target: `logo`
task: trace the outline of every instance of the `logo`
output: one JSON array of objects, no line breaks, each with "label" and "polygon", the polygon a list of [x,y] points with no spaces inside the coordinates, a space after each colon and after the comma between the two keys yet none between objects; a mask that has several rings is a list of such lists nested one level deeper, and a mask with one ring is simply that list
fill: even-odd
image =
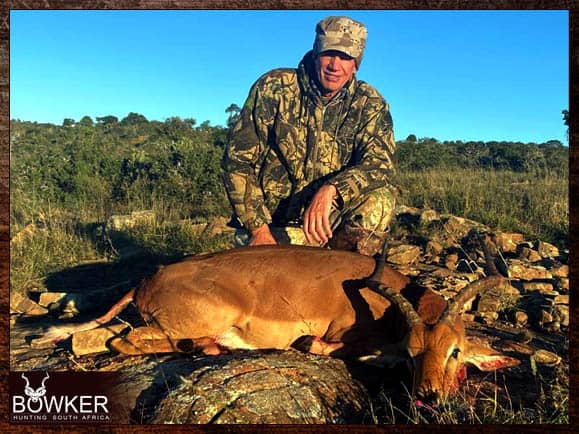
[{"label": "logo", "polygon": [[[10,376],[11,394],[10,411],[11,409],[10,421],[16,423],[61,423],[65,422],[76,423],[93,423],[97,422],[112,423],[112,418],[109,408],[111,404],[107,395],[100,390],[105,382],[99,382],[89,381],[85,386],[78,380],[83,373],[72,373],[62,372],[49,374],[48,372],[34,372],[22,373],[18,376],[11,371]],[[73,377],[77,381],[69,381]]]},{"label": "logo", "polygon": [[26,376],[22,372],[22,377],[26,382],[25,391],[24,389],[25,394],[29,397],[32,402],[38,402],[46,393],[45,382],[49,377],[48,371],[45,378],[42,381],[41,387],[37,389],[33,389],[30,385],[29,381]]}]

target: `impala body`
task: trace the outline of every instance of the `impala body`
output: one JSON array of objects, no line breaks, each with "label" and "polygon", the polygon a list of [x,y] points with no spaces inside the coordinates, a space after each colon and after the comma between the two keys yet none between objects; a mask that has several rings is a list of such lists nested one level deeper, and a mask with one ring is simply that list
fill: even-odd
[{"label": "impala body", "polygon": [[110,345],[121,353],[132,354],[199,350],[206,354],[219,354],[232,349],[287,349],[293,345],[314,353],[343,357],[354,357],[379,363],[411,357],[415,367],[415,389],[422,396],[443,397],[456,387],[458,379],[464,375],[464,362],[474,362],[482,369],[509,366],[516,362],[487,347],[469,344],[459,312],[464,302],[486,287],[499,284],[503,278],[494,276],[473,283],[449,305],[439,294],[412,285],[407,277],[370,257],[350,252],[309,247],[276,245],[240,248],[212,254],[189,257],[177,263],[164,267],[137,289],[129,292],[103,316],[87,323],[60,326],[50,329],[43,339],[53,342],[63,339],[76,331],[94,328],[109,321],[133,300],[147,325],[134,329],[125,337],[115,338]]}]

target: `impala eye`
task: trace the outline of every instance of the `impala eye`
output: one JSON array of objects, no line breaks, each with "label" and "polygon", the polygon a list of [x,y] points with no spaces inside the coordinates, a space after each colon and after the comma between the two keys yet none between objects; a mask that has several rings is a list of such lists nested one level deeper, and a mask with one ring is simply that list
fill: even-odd
[{"label": "impala eye", "polygon": [[457,359],[461,350],[459,348],[456,348],[452,351],[451,356],[455,359]]}]

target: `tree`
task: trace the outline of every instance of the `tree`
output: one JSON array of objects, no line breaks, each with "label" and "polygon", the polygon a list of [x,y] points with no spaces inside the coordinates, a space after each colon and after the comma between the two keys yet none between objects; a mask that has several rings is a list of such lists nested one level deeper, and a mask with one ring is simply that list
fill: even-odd
[{"label": "tree", "polygon": [[205,120],[199,125],[198,129],[202,131],[207,131],[211,128],[209,120]]},{"label": "tree", "polygon": [[87,127],[93,127],[94,125],[92,118],[89,116],[85,116],[80,120],[79,124],[82,126]]},{"label": "tree", "polygon": [[227,121],[227,126],[230,128],[236,123],[239,118],[240,113],[241,109],[237,104],[233,103],[227,108],[226,108],[225,112],[229,114]]},{"label": "tree", "polygon": [[184,122],[190,126],[192,128],[194,127],[196,123],[196,119],[192,118],[186,118],[182,121]]},{"label": "tree", "polygon": [[75,122],[76,123],[74,119],[69,118],[65,118],[63,121],[62,126],[65,127],[69,127],[74,126]]},{"label": "tree", "polygon": [[120,124],[124,126],[127,125],[137,125],[145,123],[149,122],[148,121],[145,116],[142,115],[137,113],[131,112],[126,117],[121,120]]},{"label": "tree", "polygon": [[566,110],[562,110],[563,119],[564,123],[567,127],[566,136],[567,134],[567,141],[569,138],[569,121],[570,123],[569,111],[565,109]]},{"label": "tree", "polygon": [[406,141],[415,143],[417,141],[417,137],[413,134],[410,134],[406,139]]},{"label": "tree", "polygon": [[191,134],[192,130],[192,126],[191,121],[195,122],[195,119],[184,120],[177,116],[175,116],[166,119],[161,129],[164,135],[171,139],[172,141],[176,141],[180,138]]},{"label": "tree", "polygon": [[118,123],[118,118],[114,116],[109,115],[107,116],[101,117],[97,117],[96,119],[98,124],[100,124],[104,126],[113,125]]}]

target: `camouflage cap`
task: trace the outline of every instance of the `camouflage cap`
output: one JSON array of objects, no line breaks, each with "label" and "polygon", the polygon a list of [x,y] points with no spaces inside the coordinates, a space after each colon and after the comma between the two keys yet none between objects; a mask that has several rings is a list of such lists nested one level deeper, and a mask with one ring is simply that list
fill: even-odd
[{"label": "camouflage cap", "polygon": [[316,27],[316,37],[313,50],[315,56],[325,51],[336,50],[344,53],[352,57],[356,60],[357,67],[359,67],[361,62],[365,45],[367,34],[367,29],[363,24],[347,17],[342,17],[330,16],[319,22]]}]

